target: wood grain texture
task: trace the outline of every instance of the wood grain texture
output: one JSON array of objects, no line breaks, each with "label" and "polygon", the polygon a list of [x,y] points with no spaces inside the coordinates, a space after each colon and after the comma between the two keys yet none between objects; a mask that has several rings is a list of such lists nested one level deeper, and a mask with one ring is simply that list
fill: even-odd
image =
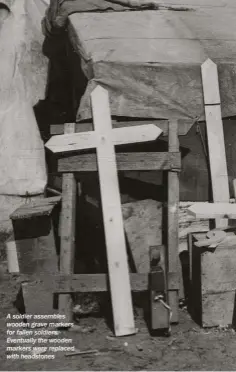
[{"label": "wood grain texture", "polygon": [[[136,120],[120,121],[112,120],[112,124],[113,128],[118,128],[129,127],[133,126],[150,124],[150,122],[155,125],[159,127],[162,131],[163,136],[167,136],[168,134],[168,120],[156,120],[152,119],[154,120],[142,120],[134,121]],[[186,135],[191,128],[193,124],[194,124],[192,120],[181,120],[181,124],[178,128],[178,134],[183,136]],[[82,123],[76,123],[75,126],[75,132],[77,133],[81,132],[92,131],[93,130],[93,126],[92,122],[86,123],[80,122]],[[50,131],[51,135],[65,134],[64,133],[64,128],[63,124],[54,124],[50,126]]]},{"label": "wood grain texture", "polygon": [[[161,153],[149,152],[142,152],[140,153],[120,153],[116,154],[117,168],[119,170],[137,170],[141,171],[144,170],[146,171],[151,170],[168,170],[173,169],[180,170],[181,166],[181,158],[180,153],[176,152],[177,153],[159,152]],[[82,155],[75,155],[62,158],[58,160],[58,166],[57,171],[62,173],[65,172],[91,172],[97,171],[97,160],[95,154],[90,154]]]},{"label": "wood grain texture", "polygon": [[40,199],[37,201],[27,203],[16,209],[10,216],[11,220],[24,219],[29,219],[38,216],[50,215],[54,207],[61,201],[61,197],[59,196],[57,197],[46,198],[44,199]]},{"label": "wood grain texture", "polygon": [[[226,159],[224,136],[220,102],[220,97],[218,77],[217,65],[208,59],[201,67],[202,75],[203,92],[204,96],[206,124],[207,131],[208,149],[209,154],[211,178],[213,197],[213,202],[228,202],[230,198],[229,190],[228,175]],[[228,221],[221,219],[217,219],[215,222],[217,227],[227,227]]]},{"label": "wood grain texture", "polygon": [[[84,274],[62,275],[49,275],[51,274],[42,276],[38,275],[29,285],[34,286],[32,285],[38,286],[42,288],[46,288],[53,293],[66,294],[77,292],[87,293],[92,292],[105,292],[109,290],[109,278],[107,274]],[[136,292],[140,292],[149,290],[149,284],[148,273],[130,273],[130,280],[132,291]],[[169,282],[170,286],[174,291],[178,286],[178,277],[174,273],[170,273],[168,277]]]},{"label": "wood grain texture", "polygon": [[[168,272],[178,272],[178,260],[179,238],[179,226],[178,222],[179,204],[179,174],[176,172],[168,171],[168,203],[167,207],[168,233],[167,237],[168,245],[168,255],[167,262]],[[169,152],[175,152],[179,151],[178,126],[178,120],[173,120],[169,122]],[[168,297],[169,305],[172,310],[172,322],[177,323],[179,318],[178,311],[179,304],[178,301],[178,291],[168,291]]]},{"label": "wood grain texture", "polygon": [[134,319],[129,276],[129,272],[122,216],[121,205],[114,145],[112,139],[112,129],[109,103],[108,92],[101,87],[97,87],[91,94],[92,108],[94,124],[94,129],[98,138],[97,154],[99,177],[102,205],[106,244],[112,304],[114,325],[115,335],[122,336],[135,333]]},{"label": "wood grain texture", "polygon": [[[179,201],[179,173],[170,171],[168,173],[168,203],[167,208],[168,230],[167,237],[168,245],[168,255],[167,262],[168,272],[178,272],[178,261],[179,229],[178,223]],[[168,139],[169,145],[169,152],[179,152],[178,127],[178,120],[174,120],[169,122],[169,135]],[[178,291],[168,291],[168,299],[169,305],[172,310],[172,322],[178,322]]]},{"label": "wood grain texture", "polygon": [[[67,134],[54,136],[46,143],[45,147],[50,150],[54,153],[60,153],[64,152],[80,150],[96,148],[98,145],[98,140],[97,135],[95,131],[89,131],[91,132],[86,132],[71,134]],[[160,128],[152,124],[146,124],[133,127],[117,128],[113,129],[110,135],[110,139],[114,145],[137,143],[152,141],[158,138],[162,132]]]},{"label": "wood grain texture", "polygon": [[[60,256],[60,273],[65,274],[72,274],[74,267],[74,259],[75,239],[76,197],[76,183],[75,179],[74,174],[71,173],[63,175],[62,184],[62,204],[60,232],[61,241]],[[67,321],[72,320],[72,300],[70,295],[61,295],[59,298],[59,309],[60,313],[65,315]],[[65,124],[65,133],[74,133],[74,124]]]}]

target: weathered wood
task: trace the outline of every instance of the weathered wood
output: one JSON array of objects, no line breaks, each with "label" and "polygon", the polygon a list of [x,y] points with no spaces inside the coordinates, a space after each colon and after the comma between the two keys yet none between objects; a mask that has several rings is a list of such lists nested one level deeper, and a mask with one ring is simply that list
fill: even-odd
[{"label": "weathered wood", "polygon": [[[217,65],[209,59],[201,65],[204,100],[205,104],[205,110],[207,134],[211,177],[213,196],[214,202],[228,202],[230,198],[229,190],[227,166],[226,159],[224,137],[221,109],[221,105],[219,87]],[[227,220],[217,219],[215,222],[217,227],[223,227],[227,226],[228,222]]]},{"label": "weathered wood", "polygon": [[112,138],[112,130],[108,92],[99,86],[91,93],[92,108],[95,132],[98,137],[97,155],[102,205],[105,233],[111,294],[115,335],[122,336],[135,333],[135,329],[129,277],[129,272],[122,216],[121,207],[121,202],[119,189],[115,153],[114,144]]},{"label": "weathered wood", "polygon": [[32,239],[37,238],[41,236],[46,236],[50,233],[51,225],[51,216],[53,212],[54,208],[60,201],[62,197],[53,197],[39,200],[36,202],[31,202],[23,205],[10,215],[12,221],[14,233],[14,239],[17,240]]},{"label": "weathered wood", "polygon": [[16,209],[10,216],[11,220],[24,219],[30,219],[34,217],[39,216],[50,215],[54,207],[61,201],[61,197],[57,195],[57,197],[46,198],[44,199],[40,199],[37,201],[27,203]]},{"label": "weathered wood", "polygon": [[[91,131],[89,132],[79,133],[73,134],[69,134],[54,136],[47,142],[45,146],[54,153],[60,153],[64,152],[80,150],[96,148],[99,143],[99,139],[95,131]],[[121,128],[117,128],[112,130],[110,136],[110,141],[115,145],[127,144],[136,143],[146,142],[154,140],[159,137],[162,132],[160,128],[152,124],[147,124],[147,125],[131,127]]]},{"label": "weathered wood", "polygon": [[[60,273],[65,274],[72,274],[74,269],[75,240],[76,208],[76,183],[75,178],[73,173],[63,174],[62,187],[62,207],[60,225],[61,229],[60,234],[61,239],[60,258]],[[70,295],[61,295],[59,298],[59,309],[60,313],[66,315],[66,321],[71,321],[73,316],[72,311],[72,300]],[[73,133],[75,129],[74,124],[65,124],[65,133]]]},{"label": "weathered wood", "polygon": [[[167,208],[168,230],[167,237],[168,245],[167,243],[168,248],[167,271],[170,272],[178,272],[178,246],[179,242],[178,231],[178,221],[179,199],[179,173],[170,171],[168,173],[168,204]],[[179,152],[178,127],[178,123],[177,119],[169,122],[169,152]],[[169,305],[172,310],[172,322],[178,322],[178,291],[168,291],[168,299]]]},{"label": "weathered wood", "polygon": [[[141,171],[156,170],[169,170],[171,169],[180,170],[181,166],[181,156],[179,152],[174,153],[162,152],[158,153],[152,152],[141,152],[139,153],[120,153],[116,154],[117,167],[119,171],[130,170],[137,170]],[[77,155],[65,157],[58,159],[58,167],[57,171],[62,173],[67,172],[92,172],[97,171],[97,165],[96,154],[81,155]]]},{"label": "weathered wood", "polygon": [[189,306],[191,314],[194,320],[204,327],[221,326],[231,325],[234,317],[235,294],[236,286],[236,276],[235,272],[236,258],[236,236],[231,232],[227,232],[227,236],[225,240],[217,246],[216,250],[209,250],[195,246],[195,241],[200,241],[206,238],[206,233],[193,234],[191,238],[190,267],[191,276],[190,283],[190,291],[192,295],[190,299],[191,305]]},{"label": "weathered wood", "polygon": [[[32,277],[29,277],[29,281],[31,278],[31,282],[27,283],[28,285],[42,288],[46,288],[50,291],[54,293],[65,294],[76,292],[86,293],[95,292],[105,292],[109,290],[109,278],[107,274],[84,274],[62,275],[50,275],[37,275],[32,282]],[[149,273],[130,273],[130,279],[131,287],[132,291],[137,292],[143,292],[149,290]],[[169,273],[168,280],[170,288],[174,290],[174,289],[178,288],[178,276],[174,273]]]},{"label": "weathered wood", "polygon": [[[163,132],[163,136],[168,136],[168,120],[157,120],[154,119],[150,120],[144,120],[132,121],[134,120],[126,121],[119,121],[113,120],[112,123],[113,128],[119,128],[135,126],[140,125],[144,125],[149,124],[151,120],[153,122],[152,123],[160,128]],[[186,135],[191,128],[194,123],[192,120],[181,120],[181,125],[178,126],[178,134],[181,135]],[[84,132],[93,130],[93,126],[92,122],[86,123],[80,122],[82,123],[76,123],[75,126],[75,131],[76,133],[80,132]],[[51,135],[65,134],[64,133],[64,128],[63,124],[55,124],[50,126],[50,131]]]},{"label": "weathered wood", "polygon": [[188,212],[190,214],[197,218],[206,219],[223,218],[232,219],[236,219],[236,204],[232,203],[196,203],[189,207]]}]

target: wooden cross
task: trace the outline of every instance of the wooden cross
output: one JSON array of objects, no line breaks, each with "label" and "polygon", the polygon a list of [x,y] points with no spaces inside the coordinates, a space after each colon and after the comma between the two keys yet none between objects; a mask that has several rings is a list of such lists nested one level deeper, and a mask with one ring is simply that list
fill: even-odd
[{"label": "wooden cross", "polygon": [[122,336],[136,333],[134,322],[129,272],[123,223],[116,161],[114,145],[116,145],[149,141],[154,140],[162,133],[161,129],[154,125],[150,124],[132,127],[113,129],[112,125],[109,102],[108,92],[100,86],[97,86],[91,94],[92,107],[94,127],[94,131],[81,133],[60,135],[52,137],[45,146],[50,150],[55,153],[96,148],[103,215],[106,242],[109,276],[115,332],[116,336]]},{"label": "wooden cross", "polygon": [[229,203],[230,198],[228,177],[224,137],[221,109],[221,104],[217,66],[212,60],[208,59],[201,66],[205,111],[207,135],[209,156],[213,198],[214,203],[197,203],[193,205],[188,209],[188,213],[192,215],[196,218],[207,219],[215,219],[217,229],[218,228],[225,228],[229,225],[227,219],[236,219],[236,204]]}]

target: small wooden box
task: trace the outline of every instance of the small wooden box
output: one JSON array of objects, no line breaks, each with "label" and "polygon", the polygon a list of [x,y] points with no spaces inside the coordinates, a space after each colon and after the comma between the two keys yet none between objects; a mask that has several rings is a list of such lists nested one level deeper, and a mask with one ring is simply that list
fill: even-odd
[{"label": "small wooden box", "polygon": [[194,233],[189,236],[190,292],[189,297],[189,311],[194,321],[203,327],[223,326],[234,325],[235,321],[235,304],[236,282],[236,235],[232,233],[227,233],[226,239],[215,249],[199,248],[194,243],[198,240],[206,238],[206,233]]}]

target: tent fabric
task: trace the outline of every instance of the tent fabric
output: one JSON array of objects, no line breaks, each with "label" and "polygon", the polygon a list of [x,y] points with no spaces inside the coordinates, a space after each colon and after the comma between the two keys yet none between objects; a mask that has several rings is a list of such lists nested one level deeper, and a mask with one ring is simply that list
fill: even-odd
[{"label": "tent fabric", "polygon": [[236,24],[235,20],[236,12],[236,4],[231,1],[209,0],[204,2],[205,6],[199,7],[194,0],[172,0],[174,6],[184,4],[189,8],[177,11],[168,10],[100,13],[88,13],[74,14],[70,16],[69,36],[74,49],[80,56],[82,70],[88,81],[87,89],[81,100],[77,116],[77,120],[91,119],[90,96],[91,92],[98,83],[109,90],[112,115],[138,117],[193,119],[204,120],[204,109],[201,76],[201,65],[207,58],[211,58],[218,66],[223,118],[236,115]]},{"label": "tent fabric", "polygon": [[1,175],[0,184],[0,195],[9,195],[16,196],[35,195],[42,194],[45,189],[47,181],[44,146],[42,141],[34,114],[33,105],[41,98],[43,98],[46,81],[46,63],[41,51],[41,45],[32,27],[34,14],[30,15],[27,11],[27,3],[30,1],[31,5],[35,0],[14,0],[10,6],[10,11],[8,16],[3,22],[0,28],[0,46],[1,58],[0,81],[0,171]]}]

